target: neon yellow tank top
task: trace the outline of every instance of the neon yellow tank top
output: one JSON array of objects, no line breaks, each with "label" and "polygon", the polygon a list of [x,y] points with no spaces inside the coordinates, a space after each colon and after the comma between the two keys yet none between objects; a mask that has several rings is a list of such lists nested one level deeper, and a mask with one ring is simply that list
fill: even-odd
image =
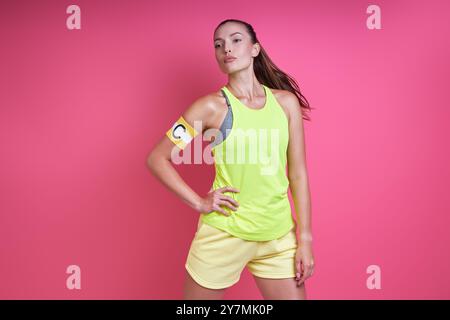
[{"label": "neon yellow tank top", "polygon": [[295,226],[288,197],[289,181],[286,174],[287,154],[287,149],[289,137],[288,120],[286,115],[269,88],[263,85],[266,95],[266,101],[263,109],[253,109],[246,106],[224,86],[222,88],[229,100],[233,115],[233,123],[225,139],[210,149],[214,158],[215,174],[212,189],[230,186],[237,188],[241,192],[223,192],[240,203],[235,211],[221,204],[221,208],[230,213],[229,217],[215,210],[209,213],[201,213],[200,220],[209,225],[225,231],[235,236],[246,240],[257,241],[266,241],[276,239],[286,234]]}]

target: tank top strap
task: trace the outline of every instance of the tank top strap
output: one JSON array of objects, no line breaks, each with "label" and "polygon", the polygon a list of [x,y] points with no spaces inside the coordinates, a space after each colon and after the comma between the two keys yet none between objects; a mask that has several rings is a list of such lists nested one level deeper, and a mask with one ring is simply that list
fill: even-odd
[{"label": "tank top strap", "polygon": [[228,97],[223,88],[221,88],[222,95],[225,97],[226,101],[226,103],[229,109],[231,108],[231,104]]},{"label": "tank top strap", "polygon": [[266,100],[266,105],[265,107],[269,109],[273,109],[273,105],[275,100],[273,99],[275,99],[272,92],[270,88],[263,84],[262,85],[264,88],[266,93],[266,97],[267,101]]}]

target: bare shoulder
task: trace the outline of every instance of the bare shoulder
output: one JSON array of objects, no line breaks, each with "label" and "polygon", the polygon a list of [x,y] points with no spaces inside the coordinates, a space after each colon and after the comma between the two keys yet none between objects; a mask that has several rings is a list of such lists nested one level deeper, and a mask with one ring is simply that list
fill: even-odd
[{"label": "bare shoulder", "polygon": [[290,121],[291,116],[292,117],[296,117],[300,116],[301,112],[301,107],[297,97],[295,94],[287,90],[275,89],[271,89],[271,90],[277,101],[283,109],[287,116]]},{"label": "bare shoulder", "polygon": [[193,101],[193,103],[184,111],[183,116],[188,122],[202,121],[203,125],[202,124],[203,130],[215,125],[214,124],[216,117],[225,111],[226,111],[226,106],[223,97],[220,92],[220,90],[218,90],[199,97]]},{"label": "bare shoulder", "polygon": [[220,90],[219,90],[212,92],[205,96],[206,101],[207,100],[212,113],[217,114],[228,110],[227,109],[226,101]]}]

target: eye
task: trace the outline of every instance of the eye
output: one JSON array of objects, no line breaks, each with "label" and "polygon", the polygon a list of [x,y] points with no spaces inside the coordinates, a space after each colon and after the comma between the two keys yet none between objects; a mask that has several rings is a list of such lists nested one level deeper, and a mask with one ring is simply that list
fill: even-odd
[{"label": "eye", "polygon": [[[220,45],[221,44],[216,44],[214,47],[214,48],[218,48]],[[242,39],[235,39],[232,41],[242,41]]]}]

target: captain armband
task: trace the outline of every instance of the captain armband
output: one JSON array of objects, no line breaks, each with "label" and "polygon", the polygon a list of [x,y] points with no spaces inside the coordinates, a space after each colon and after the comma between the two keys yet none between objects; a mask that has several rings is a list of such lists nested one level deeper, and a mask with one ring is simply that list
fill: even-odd
[{"label": "captain armband", "polygon": [[180,117],[166,133],[167,137],[176,145],[181,149],[184,149],[199,133],[188,123],[186,121],[181,115]]}]

